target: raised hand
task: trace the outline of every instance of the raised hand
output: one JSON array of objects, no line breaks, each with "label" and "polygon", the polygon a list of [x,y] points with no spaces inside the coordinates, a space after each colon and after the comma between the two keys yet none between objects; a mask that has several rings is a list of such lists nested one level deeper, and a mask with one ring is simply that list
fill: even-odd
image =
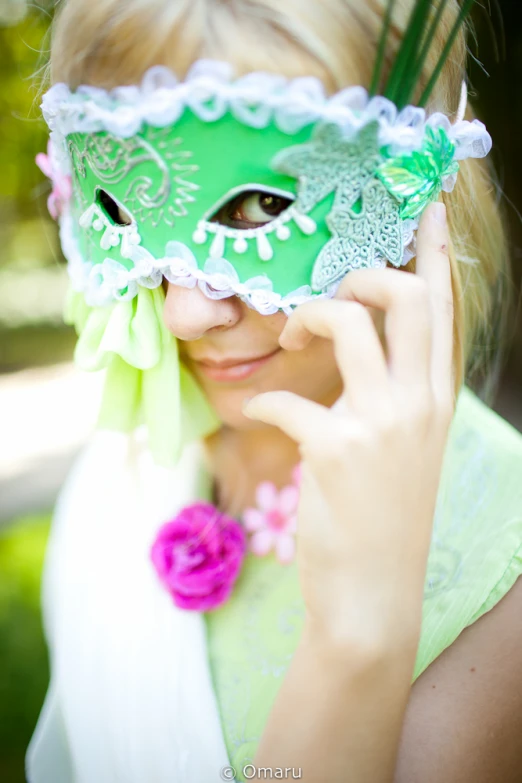
[{"label": "raised hand", "polygon": [[[277,426],[298,442],[303,461],[297,537],[297,561],[309,626],[327,640],[356,641],[364,646],[388,645],[419,637],[423,590],[434,512],[447,436],[454,411],[453,374],[453,315],[448,233],[444,204],[438,202],[427,207],[418,232],[416,275],[391,268],[354,270],[344,278],[334,299],[304,303],[291,314],[279,339],[285,350],[301,350],[313,334],[332,339],[344,387],[342,396],[331,409],[289,392],[277,391],[256,395],[244,408],[245,415]],[[384,350],[368,306],[383,311],[386,346]]]}]

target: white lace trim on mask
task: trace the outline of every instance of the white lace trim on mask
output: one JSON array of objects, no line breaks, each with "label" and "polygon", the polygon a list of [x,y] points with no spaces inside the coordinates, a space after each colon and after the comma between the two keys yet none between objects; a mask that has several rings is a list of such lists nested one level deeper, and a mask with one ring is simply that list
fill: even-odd
[{"label": "white lace trim on mask", "polygon": [[135,135],[145,123],[159,128],[175,123],[187,107],[203,121],[212,122],[221,119],[228,111],[240,122],[253,128],[264,128],[273,122],[283,133],[294,134],[308,125],[323,121],[338,123],[348,137],[355,134],[370,121],[377,120],[380,127],[379,142],[382,146],[390,145],[394,154],[419,148],[423,140],[426,126],[443,127],[456,146],[456,160],[485,157],[492,147],[491,137],[482,122],[460,120],[452,124],[447,116],[439,112],[427,117],[424,108],[409,106],[399,111],[389,99],[379,96],[371,98],[363,87],[349,87],[328,97],[320,80],[314,77],[303,77],[290,80],[280,75],[257,72],[235,79],[230,63],[211,60],[198,60],[190,69],[184,81],[179,81],[169,69],[163,66],[154,66],[145,73],[140,85],[118,87],[109,91],[89,86],[81,86],[73,93],[65,83],[57,83],[43,96],[42,111],[56,143],[69,133],[106,131],[125,138]]},{"label": "white lace trim on mask", "polygon": [[[208,258],[203,269],[199,269],[194,254],[184,243],[173,241],[166,243],[166,257],[157,260],[147,251],[136,244],[122,242],[126,256],[134,265],[130,270],[114,259],[107,258],[101,263],[84,262],[74,234],[71,213],[63,213],[60,223],[60,235],[63,251],[68,263],[68,270],[74,290],[83,293],[88,306],[104,306],[116,301],[128,301],[136,296],[139,285],[152,289],[160,286],[164,277],[173,284],[189,288],[199,287],[208,298],[217,299],[237,295],[253,309],[264,315],[271,314],[281,310],[288,315],[300,304],[314,299],[334,297],[341,280],[334,281],[321,293],[314,293],[309,285],[305,285],[283,296],[273,290],[272,280],[264,276],[255,276],[242,284],[233,265],[224,258]],[[404,251],[403,266],[415,255],[415,231],[418,223],[410,220],[404,223]],[[379,267],[386,267],[386,259],[380,259]]]}]

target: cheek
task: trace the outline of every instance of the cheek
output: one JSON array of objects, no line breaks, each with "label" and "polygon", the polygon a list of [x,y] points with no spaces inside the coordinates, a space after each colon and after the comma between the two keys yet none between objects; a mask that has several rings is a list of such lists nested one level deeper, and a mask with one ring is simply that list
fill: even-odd
[{"label": "cheek", "polygon": [[342,392],[342,382],[334,356],[333,343],[329,340],[315,337],[302,351],[281,351],[275,358],[274,362],[249,379],[239,383],[224,384],[212,383],[200,378],[200,383],[207,398],[224,424],[235,429],[253,429],[264,428],[269,426],[249,419],[242,415],[242,404],[245,397],[252,397],[260,393],[279,390],[290,391],[302,397],[324,405],[331,405]]}]

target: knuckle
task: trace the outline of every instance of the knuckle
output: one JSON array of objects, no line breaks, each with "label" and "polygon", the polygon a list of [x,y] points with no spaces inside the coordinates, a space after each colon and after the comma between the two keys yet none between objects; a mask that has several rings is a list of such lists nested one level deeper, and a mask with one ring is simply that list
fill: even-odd
[{"label": "knuckle", "polygon": [[433,421],[435,412],[435,406],[433,398],[429,392],[426,391],[411,400],[408,405],[410,411],[410,415],[416,426],[419,426],[425,428],[431,425]]},{"label": "knuckle", "polygon": [[342,311],[337,312],[335,318],[335,324],[341,334],[348,334],[353,333],[365,328],[373,323],[370,313],[366,306],[358,302],[350,301],[347,307],[343,307]]},{"label": "knuckle", "polygon": [[431,388],[427,388],[410,399],[405,407],[407,410],[407,417],[412,426],[426,433],[435,428],[447,429],[451,423],[454,413],[454,407],[450,395],[446,396],[442,399],[434,394]]},{"label": "knuckle", "polygon": [[380,274],[382,270],[365,268],[358,268],[350,271],[350,274],[345,276],[341,281],[335,295],[335,299],[346,299],[351,301],[351,295],[370,284],[375,276]]},{"label": "knuckle", "polygon": [[445,315],[452,319],[454,314],[454,304],[452,298],[442,294],[435,294],[434,297],[436,307]]},{"label": "knuckle", "polygon": [[379,429],[381,438],[391,442],[396,442],[398,437],[400,437],[404,431],[404,423],[402,419],[399,415],[386,417],[384,420],[380,421]]},{"label": "knuckle", "polygon": [[398,404],[398,417],[400,420],[400,425],[403,430],[425,432],[429,430],[432,426],[435,418],[436,410],[435,400],[430,387],[425,384],[421,384],[415,389],[409,389]]},{"label": "knuckle", "polygon": [[354,447],[364,436],[361,425],[351,421],[344,421],[340,419],[336,424],[335,432],[325,433],[322,437],[316,438],[312,441],[301,445],[301,452],[311,463],[315,463],[320,473],[326,470],[330,473],[346,463],[347,458],[353,451]]},{"label": "knuckle", "polygon": [[348,301],[349,307],[347,308],[343,308],[343,312],[346,316],[351,319],[363,320],[367,320],[371,318],[370,314],[366,306],[360,302],[352,300]]},{"label": "knuckle", "polygon": [[386,439],[393,438],[402,427],[403,423],[402,418],[398,410],[391,408],[387,408],[376,413],[376,426],[379,436]]},{"label": "knuckle", "polygon": [[412,305],[416,305],[423,308],[429,304],[430,294],[430,290],[428,282],[423,278],[413,274],[403,275],[403,282],[401,286],[400,297],[406,304]]},{"label": "knuckle", "polygon": [[353,435],[341,428],[340,429],[336,437],[330,440],[329,444],[325,444],[325,450],[328,454],[331,464],[336,464],[343,463],[353,441]]}]

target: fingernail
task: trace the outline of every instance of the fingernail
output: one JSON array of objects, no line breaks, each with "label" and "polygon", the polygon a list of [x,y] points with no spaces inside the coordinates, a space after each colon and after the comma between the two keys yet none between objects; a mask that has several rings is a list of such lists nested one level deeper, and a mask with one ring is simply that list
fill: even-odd
[{"label": "fingernail", "polygon": [[440,225],[446,226],[447,220],[446,208],[443,202],[434,202],[431,207],[431,212],[433,220]]},{"label": "fingernail", "polygon": [[242,406],[242,411],[244,415],[248,415],[246,409],[249,403],[252,399],[252,397],[246,397],[243,399]]}]

